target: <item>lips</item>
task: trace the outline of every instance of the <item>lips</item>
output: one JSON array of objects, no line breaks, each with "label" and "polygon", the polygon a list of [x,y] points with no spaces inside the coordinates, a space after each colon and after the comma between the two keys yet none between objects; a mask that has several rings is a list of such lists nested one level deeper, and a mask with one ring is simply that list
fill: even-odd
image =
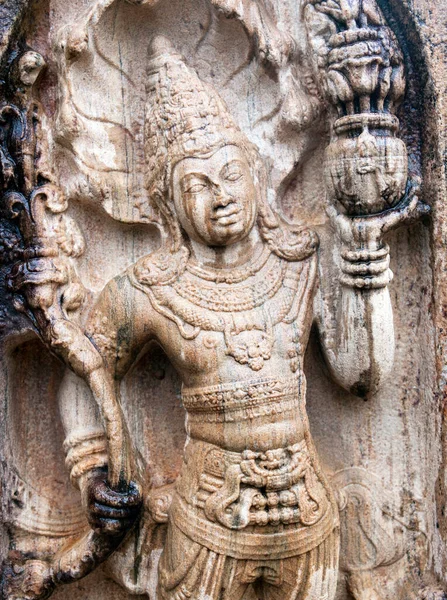
[{"label": "lips", "polygon": [[226,226],[227,225],[232,225],[238,221],[238,216],[241,211],[241,208],[233,204],[226,207],[220,207],[215,210],[211,219],[215,221],[220,225]]}]

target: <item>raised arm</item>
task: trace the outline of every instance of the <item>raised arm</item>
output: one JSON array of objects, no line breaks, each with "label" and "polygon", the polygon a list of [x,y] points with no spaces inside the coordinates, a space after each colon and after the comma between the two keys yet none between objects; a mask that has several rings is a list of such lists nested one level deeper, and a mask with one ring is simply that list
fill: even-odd
[{"label": "raised arm", "polygon": [[303,0],[303,17],[309,48],[308,55],[319,90],[326,103],[330,125],[330,142],[326,149],[323,170],[330,203],[330,215],[338,236],[341,274],[339,279],[341,287],[336,311],[332,315],[321,300],[316,306],[323,348],[329,368],[335,380],[356,395],[363,396],[375,392],[392,369],[394,354],[393,316],[388,287],[392,277],[389,267],[389,249],[382,238],[388,231],[410,223],[428,211],[428,207],[418,201],[416,186],[409,180],[408,155],[404,140],[399,138],[399,121],[396,114],[405,93],[405,60],[397,38],[388,25],[376,0],[365,2],[351,2],[319,0]]},{"label": "raised arm", "polygon": [[382,238],[389,231],[402,225],[411,224],[430,209],[418,199],[416,186],[409,184],[406,195],[399,205],[394,208],[379,214],[365,217],[351,217],[338,213],[332,206],[328,211],[338,236],[340,257],[340,290],[337,309],[332,313],[319,295],[316,299],[315,308],[323,351],[329,370],[335,381],[355,395],[364,397],[375,392],[392,370],[394,357],[394,337],[393,314],[388,286],[393,276],[389,266],[389,248]]}]

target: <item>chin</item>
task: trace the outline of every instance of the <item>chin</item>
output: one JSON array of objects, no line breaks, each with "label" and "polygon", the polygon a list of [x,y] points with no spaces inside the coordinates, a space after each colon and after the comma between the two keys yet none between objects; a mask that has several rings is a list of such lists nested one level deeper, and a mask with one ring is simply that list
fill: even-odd
[{"label": "chin", "polygon": [[245,238],[248,235],[249,231],[242,223],[237,223],[232,225],[227,226],[223,232],[222,229],[214,234],[209,241],[210,245],[217,246],[227,246],[238,242]]}]

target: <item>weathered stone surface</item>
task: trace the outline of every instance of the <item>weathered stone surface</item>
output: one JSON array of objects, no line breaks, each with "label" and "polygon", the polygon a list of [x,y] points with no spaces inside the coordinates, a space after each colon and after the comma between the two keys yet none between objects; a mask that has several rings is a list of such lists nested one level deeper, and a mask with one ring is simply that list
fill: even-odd
[{"label": "weathered stone surface", "polygon": [[0,216],[1,453],[3,594],[7,599],[70,598],[237,599],[271,598],[313,600],[439,599],[447,589],[446,446],[445,418],[447,281],[445,157],[446,143],[447,7],[424,0],[303,1],[161,0],[46,0],[42,2],[5,2],[0,8],[2,70],[0,140],[1,203]]}]

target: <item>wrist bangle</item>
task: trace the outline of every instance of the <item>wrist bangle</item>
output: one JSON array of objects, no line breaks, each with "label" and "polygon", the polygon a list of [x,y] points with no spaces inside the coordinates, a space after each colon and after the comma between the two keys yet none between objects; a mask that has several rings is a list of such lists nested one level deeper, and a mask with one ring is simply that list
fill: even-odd
[{"label": "wrist bangle", "polygon": [[374,261],[362,262],[354,262],[342,261],[341,265],[341,269],[343,273],[350,275],[365,276],[370,276],[379,275],[384,272],[389,268],[390,261],[389,254],[383,259]]},{"label": "wrist bangle", "polygon": [[344,248],[341,251],[341,257],[346,261],[355,263],[360,262],[370,262],[377,261],[383,259],[389,255],[389,244],[385,244],[376,250],[365,249],[361,249],[351,250]]},{"label": "wrist bangle", "polygon": [[385,244],[376,250],[363,249],[351,250],[345,248],[341,250],[341,268],[342,274],[340,278],[340,283],[347,287],[366,290],[371,289],[379,289],[387,286],[392,280],[393,276],[392,272],[389,268],[390,263],[389,250],[389,246]]},{"label": "wrist bangle", "polygon": [[66,452],[65,464],[70,472],[70,480],[75,487],[79,487],[79,479],[86,473],[96,468],[100,468],[106,466],[108,462],[107,441],[103,431],[86,432],[80,435],[72,436],[64,442],[64,448]]},{"label": "wrist bangle", "polygon": [[393,272],[388,268],[387,270],[376,276],[357,277],[345,274],[341,275],[340,280],[341,285],[352,288],[364,290],[385,288],[393,279]]}]

